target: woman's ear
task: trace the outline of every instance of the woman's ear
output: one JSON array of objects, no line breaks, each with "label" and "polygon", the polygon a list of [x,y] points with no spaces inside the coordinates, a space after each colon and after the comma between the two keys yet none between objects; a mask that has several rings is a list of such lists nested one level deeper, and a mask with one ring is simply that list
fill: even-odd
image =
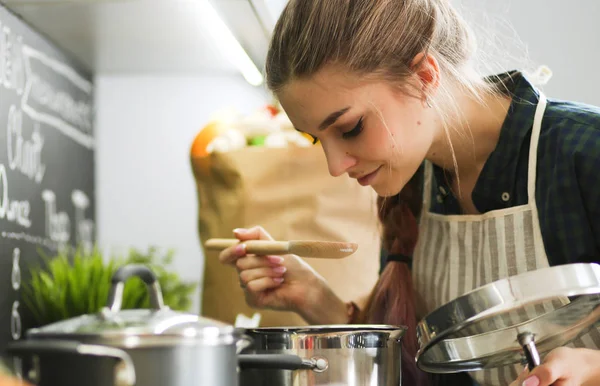
[{"label": "woman's ear", "polygon": [[435,95],[439,86],[441,76],[438,61],[432,55],[421,52],[414,57],[411,63],[411,69],[417,78],[421,88],[420,87],[421,96],[423,103],[429,104],[429,100],[433,98]]}]

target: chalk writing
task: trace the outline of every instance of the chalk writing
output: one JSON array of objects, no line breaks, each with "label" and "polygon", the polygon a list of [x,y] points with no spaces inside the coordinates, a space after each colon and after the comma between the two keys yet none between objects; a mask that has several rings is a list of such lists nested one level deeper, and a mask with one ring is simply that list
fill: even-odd
[{"label": "chalk writing", "polygon": [[1,231],[0,236],[3,238],[19,241],[23,241],[27,243],[44,247],[54,251],[58,250],[58,243],[49,239],[45,237],[36,236],[23,232],[11,232]]},{"label": "chalk writing", "polygon": [[30,203],[27,201],[9,200],[8,191],[8,179],[6,169],[4,165],[0,163],[0,219],[6,219],[10,222],[16,223],[26,228],[31,227],[30,212]]},{"label": "chalk writing", "polygon": [[35,124],[31,139],[25,139],[22,134],[23,120],[22,112],[13,105],[9,109],[7,131],[7,151],[9,162],[9,168],[12,170],[17,170],[36,182],[38,184],[42,182],[46,168],[41,159],[41,155],[44,144],[44,140],[39,131],[39,124]]},{"label": "chalk writing", "polygon": [[[54,127],[83,146],[93,148],[94,142],[92,128],[92,108],[90,102],[92,84],[80,76],[76,71],[64,64],[31,47],[24,45],[22,49],[24,54],[24,66],[26,74],[26,81],[21,106],[22,110],[34,120]],[[63,84],[63,89],[59,89],[58,82],[51,83],[39,73],[43,72],[52,72],[54,77],[66,80],[71,87],[67,90]]]},{"label": "chalk writing", "polygon": [[18,340],[21,336],[22,330],[21,318],[19,313],[18,310],[19,305],[19,301],[15,301],[13,304],[12,308],[11,317],[11,333],[12,337],[14,340]]},{"label": "chalk writing", "polygon": [[0,24],[0,82],[6,89],[15,89],[19,95],[22,93],[24,84],[24,75],[22,49],[22,36],[14,34],[11,28],[1,23]]},{"label": "chalk writing", "polygon": [[46,235],[53,241],[60,243],[65,243],[69,241],[70,237],[70,220],[68,215],[65,211],[57,212],[56,205],[56,197],[55,193],[47,189],[42,192],[42,197],[45,204],[46,222]]},{"label": "chalk writing", "polygon": [[20,249],[16,247],[13,251],[13,264],[12,268],[11,281],[13,289],[17,291],[20,289],[21,279],[21,272],[19,263],[20,261]]},{"label": "chalk writing", "polygon": [[79,190],[74,190],[72,193],[72,201],[75,208],[76,236],[76,243],[89,252],[93,247],[93,239],[94,221],[85,218],[85,212],[90,203],[89,199],[83,191]]}]

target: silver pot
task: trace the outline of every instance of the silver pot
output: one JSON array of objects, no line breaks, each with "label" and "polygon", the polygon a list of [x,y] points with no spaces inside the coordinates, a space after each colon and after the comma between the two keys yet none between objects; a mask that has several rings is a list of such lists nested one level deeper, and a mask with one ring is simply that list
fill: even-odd
[{"label": "silver pot", "polygon": [[[107,386],[111,385],[128,386],[200,385],[237,386],[237,351],[249,342],[243,335],[243,331],[232,326],[194,315],[175,312],[164,306],[159,284],[151,270],[141,265],[129,265],[121,268],[114,274],[108,305],[97,314],[82,316],[27,331],[27,340],[12,343],[8,348],[9,354],[29,360],[31,369],[25,378],[40,386],[70,385]],[[121,310],[122,297],[125,281],[132,276],[138,276],[148,285],[153,309]]]},{"label": "silver pot", "polygon": [[240,379],[240,386],[287,386],[340,385],[397,386],[401,384],[401,341],[406,329],[402,327],[381,325],[339,325],[337,326],[321,326],[278,328],[261,328],[246,330],[246,334],[253,340],[252,346],[243,351],[245,355],[283,354],[302,357],[324,362],[326,366],[311,370],[270,369],[266,367],[259,369],[241,366]]}]

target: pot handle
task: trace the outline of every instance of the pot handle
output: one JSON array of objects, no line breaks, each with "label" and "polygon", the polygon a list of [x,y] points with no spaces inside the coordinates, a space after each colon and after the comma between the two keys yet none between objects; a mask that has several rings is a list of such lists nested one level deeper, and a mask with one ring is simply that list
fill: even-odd
[{"label": "pot handle", "polygon": [[122,305],[122,301],[125,283],[131,277],[136,276],[140,278],[146,285],[148,289],[152,308],[158,310],[165,308],[161,288],[156,276],[152,270],[145,265],[137,264],[131,264],[120,267],[114,274],[111,280],[112,284],[108,298],[107,307],[113,312],[117,312],[121,310]]},{"label": "pot handle", "polygon": [[[136,378],[135,369],[131,357],[124,351],[116,348],[98,345],[84,344],[77,342],[68,341],[48,340],[39,341],[31,340],[25,340],[8,343],[7,352],[14,356],[49,354],[61,353],[113,358],[119,361],[115,373],[115,385],[120,386],[134,386],[136,383]],[[40,374],[35,372],[31,376],[35,382],[39,382],[39,378]]]},{"label": "pot handle", "polygon": [[318,358],[304,359],[296,355],[280,354],[245,354],[243,355],[238,355],[238,364],[241,369],[247,368],[264,369],[295,370],[309,369],[318,372],[325,371],[328,367],[328,361],[324,358]]},{"label": "pot handle", "polygon": [[246,335],[242,335],[238,341],[236,343],[236,354],[240,354],[243,350],[251,346],[253,342],[252,338],[250,336]]}]

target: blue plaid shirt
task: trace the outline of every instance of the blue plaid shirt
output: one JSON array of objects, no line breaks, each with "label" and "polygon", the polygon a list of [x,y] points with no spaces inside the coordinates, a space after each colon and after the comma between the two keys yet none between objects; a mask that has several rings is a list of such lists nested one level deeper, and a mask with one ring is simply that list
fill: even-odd
[{"label": "blue plaid shirt", "polygon": [[[550,265],[580,262],[600,262],[600,108],[583,104],[549,98],[544,116],[539,140],[536,188],[536,199],[542,236]],[[504,81],[513,98],[508,114],[503,124],[497,146],[486,162],[472,193],[473,202],[480,213],[526,204],[528,200],[527,191],[527,175],[530,138],[539,92],[523,74],[514,71],[496,76]],[[432,212],[442,214],[461,214],[460,206],[450,190],[442,169],[434,165],[434,179],[432,183]],[[382,269],[385,262],[385,250],[382,254]]]},{"label": "blue plaid shirt", "polygon": [[[548,104],[543,118],[537,153],[536,203],[543,240],[550,265],[580,262],[600,262],[600,171],[600,108],[583,104],[548,98]],[[540,92],[520,72],[512,72],[498,76],[504,79],[513,99],[500,133],[498,144],[484,165],[472,194],[473,203],[481,213],[526,204],[528,200],[527,186],[529,147],[534,116]],[[443,170],[435,166],[431,212],[443,214],[460,214],[461,210],[445,181]]]}]

